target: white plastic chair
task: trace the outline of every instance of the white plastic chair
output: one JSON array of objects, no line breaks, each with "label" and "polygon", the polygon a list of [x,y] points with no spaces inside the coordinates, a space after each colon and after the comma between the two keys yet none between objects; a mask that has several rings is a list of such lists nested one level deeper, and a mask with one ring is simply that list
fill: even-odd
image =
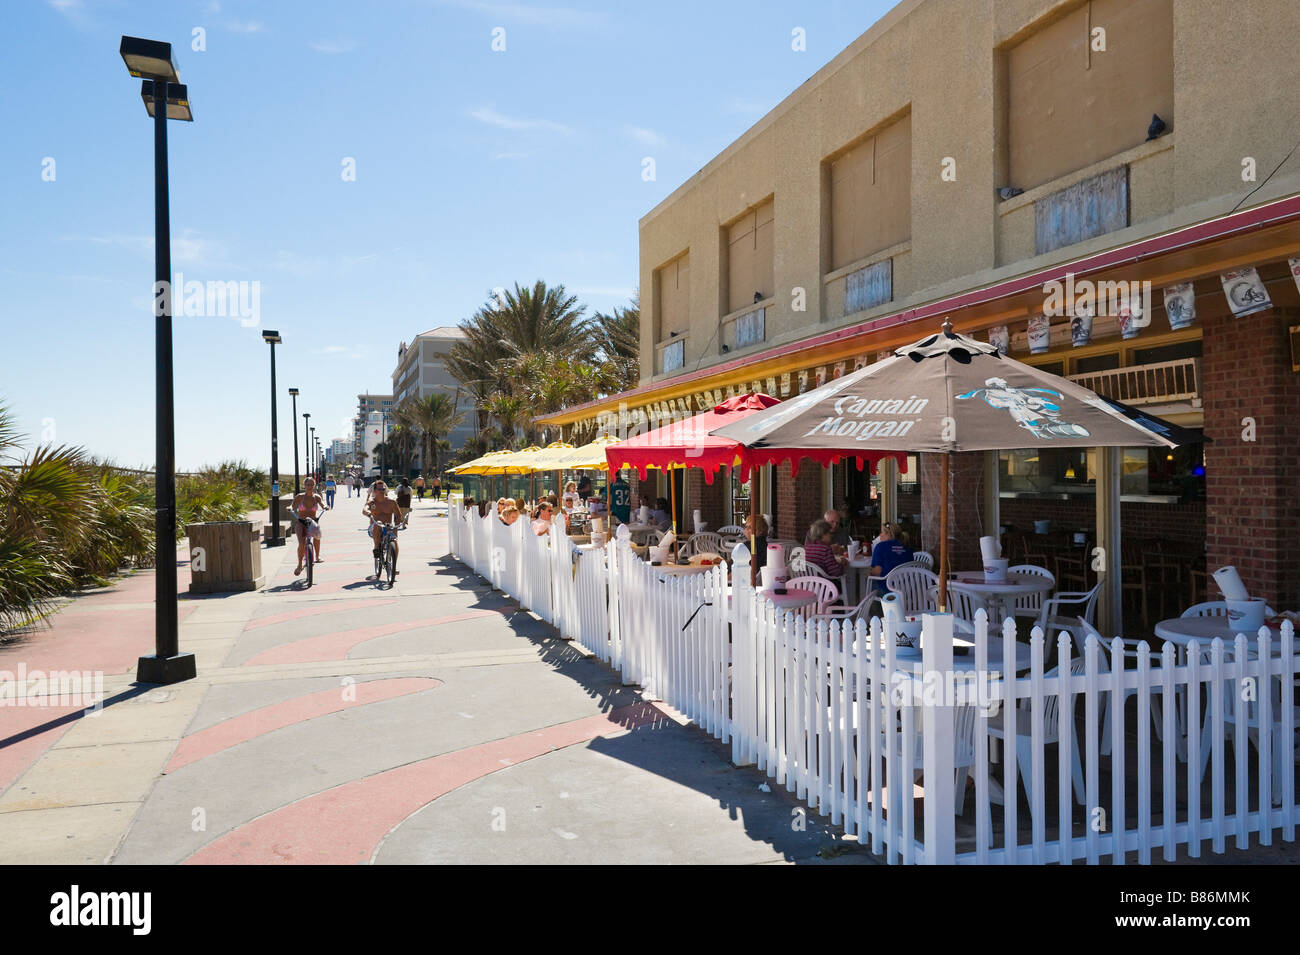
[{"label": "white plastic chair", "polygon": [[[1075,638],[1079,648],[1079,657],[1083,658],[1088,637],[1096,636],[1106,659],[1105,673],[1110,673],[1115,665],[1110,641],[1105,639],[1088,620],[1078,616],[1075,621],[1080,635]],[[1105,756],[1111,753],[1111,731],[1113,714],[1116,703],[1108,687],[1102,686],[1106,696],[1106,708],[1100,741],[1100,754]],[[1149,710],[1157,739],[1163,739],[1162,707],[1159,692],[1152,692],[1149,701]],[[1143,652],[1139,640],[1121,637],[1123,645],[1123,658],[1137,660]],[[1152,671],[1159,670],[1162,664],[1162,655],[1148,644],[1146,652]],[[1129,697],[1138,694],[1138,688],[1125,688],[1119,705],[1122,709]],[[1125,669],[1131,669],[1126,664],[1122,664]]]},{"label": "white plastic chair", "polygon": [[915,551],[913,555],[913,559],[912,563],[918,564],[928,570],[933,570],[935,561],[931,553],[927,551]]},{"label": "white plastic chair", "polygon": [[1100,580],[1089,592],[1063,592],[1043,600],[1037,624],[1048,638],[1053,638],[1062,631],[1070,633],[1081,656],[1085,639],[1084,632],[1080,625],[1081,620],[1092,626],[1095,621],[1095,608],[1101,584]]},{"label": "white plastic chair", "polygon": [[840,598],[840,591],[836,583],[824,577],[812,576],[800,576],[789,579],[786,583],[787,588],[806,589],[812,591],[818,595],[818,601],[815,607],[815,614],[823,614],[831,604]]},{"label": "white plastic chair", "polygon": [[724,545],[718,534],[713,532],[701,532],[692,535],[685,545],[690,550],[684,551],[688,556],[708,552],[720,552],[724,550]]},{"label": "white plastic chair", "polygon": [[719,528],[716,532],[722,543],[724,549],[729,552],[738,543],[747,539],[744,528],[738,525],[730,524]]},{"label": "white plastic chair", "polygon": [[790,549],[787,561],[788,568],[791,573],[814,576],[830,580],[830,576],[820,567],[807,561],[803,546],[797,546]]},{"label": "white plastic chair", "polygon": [[[982,608],[987,610],[986,601],[977,593],[967,589],[958,582],[950,582],[947,589],[948,597],[948,611],[958,620],[974,626],[975,620],[975,613]],[[990,629],[996,628],[996,621],[990,621]]]},{"label": "white plastic chair", "polygon": [[885,583],[890,591],[900,594],[903,614],[915,614],[936,610],[935,595],[939,580],[936,574],[918,565],[900,565],[885,576]]},{"label": "white plastic chair", "polygon": [[[1030,777],[1033,746],[1032,737],[1033,713],[1031,699],[1021,699],[1015,715],[1017,762],[1021,782],[1031,807],[1033,803],[1032,781]],[[1043,708],[1043,746],[1059,744],[1061,729],[1060,696],[1053,693],[1045,698]],[[1075,801],[1081,805],[1085,802],[1084,778],[1076,729],[1072,712],[1064,718],[1070,732],[1072,763],[1071,772]],[[1005,735],[1003,717],[991,717],[988,723],[988,736],[1005,742]],[[1083,674],[1085,667],[1085,660],[1073,658],[1070,667],[1071,675]],[[1044,674],[1046,679],[1059,676],[1059,667],[1055,667]],[[1080,698],[1077,694],[1071,698],[1076,705]]]},{"label": "white plastic chair", "polygon": [[[1041,617],[1043,604],[1046,598],[1044,592],[1038,591],[1030,593],[1018,595],[1007,603],[1007,609],[1013,617],[1026,617],[1037,621]],[[1021,564],[1009,568],[1008,574],[1033,575],[1047,579],[1055,587],[1055,575],[1045,568],[1032,564]]]}]

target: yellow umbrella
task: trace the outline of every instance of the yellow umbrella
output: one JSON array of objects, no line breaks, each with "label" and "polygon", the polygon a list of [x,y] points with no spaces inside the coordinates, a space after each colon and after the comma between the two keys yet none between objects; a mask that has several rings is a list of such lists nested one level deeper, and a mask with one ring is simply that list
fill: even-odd
[{"label": "yellow umbrella", "polygon": [[520,474],[531,473],[529,462],[543,450],[535,445],[518,451],[509,452],[489,463],[482,473],[490,475]]},{"label": "yellow umbrella", "polygon": [[502,450],[490,452],[457,467],[449,469],[452,473],[478,475],[488,473],[486,469],[491,467],[504,456],[515,454],[514,452]]},{"label": "yellow umbrella", "polygon": [[589,443],[566,452],[559,461],[558,468],[565,470],[591,470],[608,471],[608,466],[605,448],[610,445],[619,443],[621,439],[608,435],[602,435]]}]

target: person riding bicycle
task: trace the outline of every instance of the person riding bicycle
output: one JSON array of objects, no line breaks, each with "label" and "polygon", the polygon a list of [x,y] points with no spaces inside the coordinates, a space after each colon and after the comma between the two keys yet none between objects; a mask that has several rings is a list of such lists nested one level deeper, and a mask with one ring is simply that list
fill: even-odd
[{"label": "person riding bicycle", "polygon": [[[377,479],[372,486],[372,496],[363,509],[362,514],[371,518],[369,531],[374,545],[373,556],[377,558],[380,556],[383,539],[382,527],[385,525],[395,527],[404,522],[404,515],[397,502],[387,496],[387,489],[382,479]],[[394,540],[395,554],[398,548]]]},{"label": "person riding bicycle", "polygon": [[321,511],[329,509],[322,498],[316,491],[315,478],[307,477],[304,483],[302,492],[294,497],[291,508],[297,519],[295,527],[298,540],[298,563],[293,575],[297,576],[302,573],[306,550],[307,535],[315,537],[315,560],[320,563],[321,535],[318,518]]}]

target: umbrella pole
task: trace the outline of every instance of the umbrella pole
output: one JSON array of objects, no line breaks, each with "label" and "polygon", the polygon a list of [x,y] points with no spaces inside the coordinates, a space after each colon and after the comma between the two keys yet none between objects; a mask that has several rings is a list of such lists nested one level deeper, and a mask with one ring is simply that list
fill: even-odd
[{"label": "umbrella pole", "polygon": [[754,517],[758,512],[758,491],[760,484],[758,477],[758,472],[756,468],[750,468],[750,505],[749,520],[751,532],[750,539],[751,560],[750,565],[750,586],[755,588],[758,577],[756,531],[756,521]]},{"label": "umbrella pole", "polygon": [[677,543],[676,536],[677,532],[676,511],[676,503],[675,484],[673,471],[670,466],[666,471],[670,488],[670,495],[672,499],[670,506],[670,514],[672,526],[672,532],[674,536],[673,547],[673,558],[675,563],[677,556]]},{"label": "umbrella pole", "polygon": [[946,612],[947,592],[948,538],[950,464],[950,453],[943,453],[941,475],[940,555],[939,564],[938,609],[941,613]]}]

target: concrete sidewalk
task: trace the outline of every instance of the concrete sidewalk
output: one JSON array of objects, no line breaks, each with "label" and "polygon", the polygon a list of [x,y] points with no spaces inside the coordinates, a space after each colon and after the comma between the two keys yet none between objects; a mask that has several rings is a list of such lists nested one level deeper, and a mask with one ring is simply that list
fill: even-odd
[{"label": "concrete sidewalk", "polygon": [[157,689],[132,684],[136,658],[152,648],[152,574],[137,574],[107,592],[80,598],[55,618],[53,628],[0,651],[0,668],[103,670],[106,705],[97,715],[82,717],[72,708],[0,707],[0,862],[140,863],[693,862],[870,861],[867,851],[842,839],[783,793],[762,793],[760,773],[731,766],[728,749],[620,682],[617,675],[446,556],[446,518],[427,501],[417,504],[402,542],[398,582],[392,591],[370,579],[372,558],[358,499],[341,492],[323,521],[324,547],[311,591],[293,576],[294,547],[262,551],[267,584],[262,592],[182,599],[181,647],[197,655],[198,679]]}]

